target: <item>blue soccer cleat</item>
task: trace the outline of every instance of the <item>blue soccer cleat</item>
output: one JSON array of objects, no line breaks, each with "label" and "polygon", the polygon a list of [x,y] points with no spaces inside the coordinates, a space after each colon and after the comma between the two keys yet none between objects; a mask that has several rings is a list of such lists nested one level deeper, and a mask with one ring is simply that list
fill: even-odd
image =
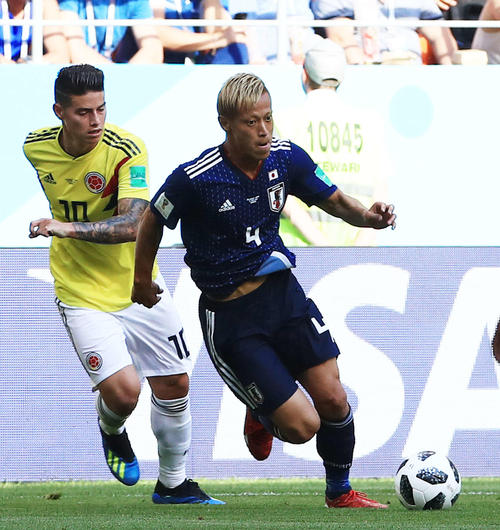
[{"label": "blue soccer cleat", "polygon": [[102,443],[107,465],[114,477],[122,483],[128,486],[132,486],[138,482],[140,475],[139,464],[131,447],[126,430],[117,435],[108,435],[99,426],[102,439]]},{"label": "blue soccer cleat", "polygon": [[174,488],[166,488],[158,479],[152,498],[153,502],[157,504],[200,504],[223,505],[226,503],[224,502],[210,497],[199,487],[198,483],[193,481],[190,479],[185,479],[183,483]]}]

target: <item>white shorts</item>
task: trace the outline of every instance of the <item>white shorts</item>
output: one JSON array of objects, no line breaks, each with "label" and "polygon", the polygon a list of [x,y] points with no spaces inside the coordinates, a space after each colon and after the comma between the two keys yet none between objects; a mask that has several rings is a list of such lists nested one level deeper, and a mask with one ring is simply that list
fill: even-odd
[{"label": "white shorts", "polygon": [[191,360],[186,346],[180,319],[170,294],[160,274],[155,281],[163,290],[160,301],[150,309],[135,303],[121,311],[107,312],[87,308],[68,306],[56,298],[56,302],[64,324],[81,362],[92,381],[94,387],[110,376],[126,366],[134,364],[140,378],[155,376],[173,375],[191,372]]}]

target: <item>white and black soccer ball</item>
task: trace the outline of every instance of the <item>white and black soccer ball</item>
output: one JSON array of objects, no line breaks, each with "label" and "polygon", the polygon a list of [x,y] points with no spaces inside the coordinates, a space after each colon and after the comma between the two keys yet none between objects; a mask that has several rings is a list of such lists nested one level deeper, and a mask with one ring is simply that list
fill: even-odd
[{"label": "white and black soccer ball", "polygon": [[451,508],[458,499],[461,489],[461,478],[457,469],[448,457],[433,451],[422,451],[406,459],[400,464],[395,477],[395,490],[400,501],[406,508],[416,510],[434,510]]}]

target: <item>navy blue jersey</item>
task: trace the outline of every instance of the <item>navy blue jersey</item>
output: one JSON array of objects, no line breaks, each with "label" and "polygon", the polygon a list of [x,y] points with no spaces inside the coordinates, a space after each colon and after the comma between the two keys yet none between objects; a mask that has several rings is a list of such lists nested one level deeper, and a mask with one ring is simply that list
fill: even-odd
[{"label": "navy blue jersey", "polygon": [[151,201],[151,209],[163,224],[172,229],[181,221],[181,236],[186,249],[185,261],[190,268],[193,280],[203,293],[217,297],[227,296],[240,284],[252,277],[295,266],[295,256],[284,245],[279,235],[279,224],[280,214],[288,194],[294,194],[309,205],[316,204],[331,195],[337,188],[302,148],[288,141],[273,138],[270,154],[264,161],[257,177],[252,180],[232,163],[225,155],[222,145],[206,150],[195,160],[181,165],[170,175]]}]

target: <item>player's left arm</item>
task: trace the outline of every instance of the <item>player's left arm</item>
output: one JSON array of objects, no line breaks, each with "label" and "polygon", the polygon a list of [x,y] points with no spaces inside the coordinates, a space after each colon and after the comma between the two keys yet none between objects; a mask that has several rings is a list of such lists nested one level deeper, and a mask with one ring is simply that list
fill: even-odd
[{"label": "player's left arm", "polygon": [[309,205],[316,205],[330,215],[337,217],[354,226],[382,229],[391,226],[394,230],[396,216],[394,212],[394,206],[381,202],[376,202],[368,209],[358,200],[344,193],[333,184],[321,168],[315,164],[309,155],[300,147],[290,142],[291,152],[291,170],[290,174],[291,186],[290,193],[297,196]]},{"label": "player's left arm", "polygon": [[382,202],[376,202],[368,209],[364,206],[356,199],[344,193],[337,188],[330,196],[317,204],[317,206],[329,214],[339,218],[352,225],[362,227],[370,227],[376,229],[383,229],[390,226],[394,229],[396,226],[396,216],[393,205]]},{"label": "player's left arm", "polygon": [[123,198],[118,200],[117,215],[100,221],[90,222],[64,222],[53,219],[42,218],[31,222],[29,237],[34,238],[40,236],[78,239],[95,243],[112,244],[135,241],[139,223],[142,214],[149,204],[148,200],[137,198]]}]

